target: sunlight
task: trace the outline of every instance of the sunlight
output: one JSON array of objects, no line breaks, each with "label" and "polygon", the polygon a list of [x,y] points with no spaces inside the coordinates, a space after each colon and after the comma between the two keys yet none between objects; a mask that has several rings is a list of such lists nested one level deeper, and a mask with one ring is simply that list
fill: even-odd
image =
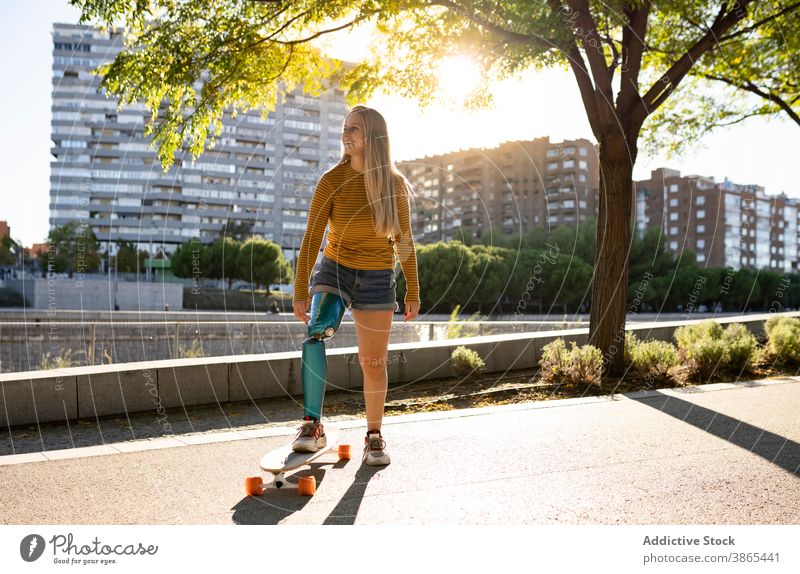
[{"label": "sunlight", "polygon": [[461,101],[467,98],[480,84],[481,76],[478,66],[472,59],[466,56],[456,56],[442,59],[438,69],[438,76],[440,92],[444,99]]}]

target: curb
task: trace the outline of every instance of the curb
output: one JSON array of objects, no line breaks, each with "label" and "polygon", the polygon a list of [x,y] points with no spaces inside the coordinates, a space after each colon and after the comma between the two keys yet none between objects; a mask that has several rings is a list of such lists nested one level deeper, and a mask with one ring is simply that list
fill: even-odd
[{"label": "curb", "polygon": [[[755,387],[800,383],[800,376],[787,376],[779,378],[651,390],[609,395],[550,400],[508,405],[503,405],[391,416],[384,417],[384,425],[392,425],[477,416],[508,414],[512,412],[586,405],[665,396],[681,396],[728,390],[738,390]],[[87,447],[83,447],[13,455],[0,456],[0,466],[34,463],[141,452],[181,447],[294,435],[296,429],[284,427],[271,427],[260,429],[213,432],[183,435],[179,437],[163,437]],[[341,430],[357,428],[364,425],[363,418],[334,421]]]}]

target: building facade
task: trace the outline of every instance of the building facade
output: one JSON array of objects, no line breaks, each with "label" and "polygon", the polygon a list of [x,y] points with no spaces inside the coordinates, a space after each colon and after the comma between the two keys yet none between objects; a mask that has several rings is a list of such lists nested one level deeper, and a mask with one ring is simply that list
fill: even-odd
[{"label": "building facade", "polygon": [[779,272],[792,272],[798,269],[798,221],[800,201],[782,195],[768,196],[760,186],[735,184],[727,180],[719,184],[712,178],[691,175],[683,176],[676,170],[661,168],[652,171],[650,179],[636,182],[636,226],[640,233],[652,226],[661,226],[670,251],[681,252],[686,249],[696,253],[697,261],[704,266],[759,269],[768,269]]},{"label": "building facade", "polygon": [[546,137],[528,141],[506,142],[494,148],[474,148],[397,163],[398,168],[411,182],[418,194],[414,227],[415,240],[422,242],[475,239],[493,227],[500,229],[503,235],[524,234],[535,226],[552,227],[564,224],[576,224],[596,215],[599,169],[596,148],[590,141],[583,139],[552,143]]},{"label": "building facade", "polygon": [[348,108],[342,90],[331,90],[319,97],[308,97],[299,92],[282,94],[276,110],[263,119],[258,111],[240,113],[235,119],[226,113],[216,145],[194,161],[188,153],[176,158],[175,164],[165,173],[143,130],[148,111],[139,103],[118,111],[117,101],[100,91],[100,78],[90,72],[100,64],[112,60],[124,45],[118,32],[102,32],[91,27],[56,23],[53,32],[52,156],[50,218],[51,228],[74,220],[86,225],[97,235],[102,250],[114,255],[121,241],[129,241],[152,256],[173,253],[178,245],[195,237],[209,243],[219,236],[224,226],[252,226],[252,233],[280,244],[291,261],[301,245],[310,200],[318,177],[341,156],[340,129]]}]

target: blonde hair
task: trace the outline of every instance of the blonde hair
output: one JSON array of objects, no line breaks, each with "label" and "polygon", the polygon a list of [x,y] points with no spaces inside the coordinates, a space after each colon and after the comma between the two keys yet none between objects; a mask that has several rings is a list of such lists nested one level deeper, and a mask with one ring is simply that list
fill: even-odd
[{"label": "blonde hair", "polygon": [[[408,191],[409,213],[411,209],[410,202],[415,193],[409,181],[397,169],[391,161],[390,145],[386,121],[378,111],[363,105],[355,105],[348,113],[346,117],[357,112],[362,119],[364,128],[365,154],[364,177],[367,197],[377,234],[391,237],[400,232],[397,204],[395,198],[402,199],[401,190],[396,188],[399,177]],[[337,165],[350,162],[350,154],[342,147],[342,156]]]}]

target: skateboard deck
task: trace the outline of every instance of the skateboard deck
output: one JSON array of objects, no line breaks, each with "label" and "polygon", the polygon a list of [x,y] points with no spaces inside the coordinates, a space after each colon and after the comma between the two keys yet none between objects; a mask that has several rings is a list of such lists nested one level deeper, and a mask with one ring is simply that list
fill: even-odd
[{"label": "skateboard deck", "polygon": [[[350,459],[350,445],[338,445],[339,429],[334,425],[325,423],[325,430],[327,445],[316,452],[293,452],[291,443],[273,450],[265,454],[260,461],[260,467],[271,475],[271,480],[265,484],[260,477],[248,477],[245,482],[247,495],[260,496],[266,488],[282,488],[293,484],[287,480],[286,473],[290,472],[309,464],[315,460],[332,451],[337,451],[339,461]],[[297,488],[300,494],[310,496],[314,494],[316,489],[316,479],[312,476],[298,478]]]}]

